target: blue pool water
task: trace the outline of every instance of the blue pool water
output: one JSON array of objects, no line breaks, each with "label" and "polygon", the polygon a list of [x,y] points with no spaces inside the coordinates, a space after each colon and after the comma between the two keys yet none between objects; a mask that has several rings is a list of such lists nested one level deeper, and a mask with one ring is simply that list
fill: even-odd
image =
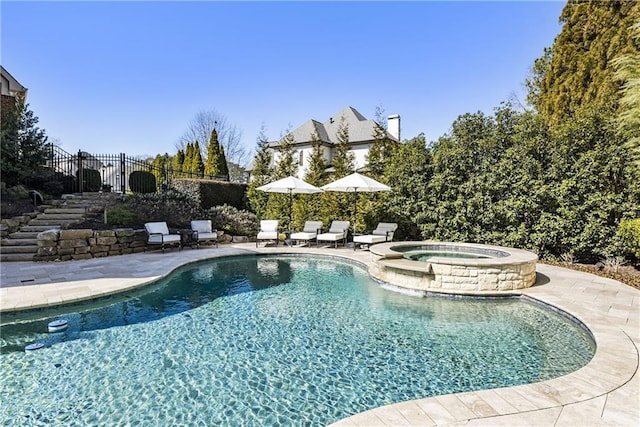
[{"label": "blue pool water", "polygon": [[[391,292],[374,283],[362,269],[351,264],[326,258],[274,256],[216,259],[186,266],[147,290],[124,298],[101,301],[80,311],[50,314],[42,319],[21,322],[3,317],[0,361],[0,420],[3,425],[325,425],[356,413],[385,404],[446,393],[507,386],[549,379],[577,370],[592,358],[595,348],[588,333],[566,318],[535,304],[515,298],[481,299],[434,297],[420,298]],[[47,322],[62,317],[70,321],[67,332],[47,335]],[[24,346],[35,341],[45,341],[47,348],[24,353]]]}]

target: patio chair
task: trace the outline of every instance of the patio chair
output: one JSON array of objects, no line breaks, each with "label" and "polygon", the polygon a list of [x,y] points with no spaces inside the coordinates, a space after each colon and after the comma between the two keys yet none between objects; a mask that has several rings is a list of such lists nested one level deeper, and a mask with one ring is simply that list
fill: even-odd
[{"label": "patio chair", "polygon": [[147,245],[160,245],[163,254],[166,246],[178,246],[181,251],[182,247],[182,240],[180,234],[171,234],[166,223],[167,222],[150,222],[145,224],[145,229],[148,235]]},{"label": "patio chair", "polygon": [[264,240],[275,240],[277,247],[279,239],[278,226],[279,220],[260,220],[260,230],[257,235],[256,240],[256,247],[258,247],[258,242]]},{"label": "patio chair", "polygon": [[393,240],[393,236],[398,226],[397,223],[390,223],[380,222],[375,230],[373,230],[370,234],[358,235],[353,237],[354,247],[355,252],[357,245],[365,245],[369,246],[373,244],[385,242]]},{"label": "patio chair", "polygon": [[317,235],[321,232],[323,225],[322,221],[306,221],[303,228],[301,232],[292,233],[290,236],[290,240],[295,241],[303,241],[307,244],[316,239]]},{"label": "patio chair", "polygon": [[350,221],[332,221],[332,222],[328,231],[329,232],[318,234],[316,238],[317,248],[321,241],[334,242],[335,248],[337,248],[338,241],[342,240],[344,245],[346,243],[348,230],[350,225]]},{"label": "patio chair", "polygon": [[199,249],[201,242],[213,242],[217,248],[218,246],[218,237],[217,230],[213,229],[211,220],[192,220],[191,223],[192,237],[193,241]]}]

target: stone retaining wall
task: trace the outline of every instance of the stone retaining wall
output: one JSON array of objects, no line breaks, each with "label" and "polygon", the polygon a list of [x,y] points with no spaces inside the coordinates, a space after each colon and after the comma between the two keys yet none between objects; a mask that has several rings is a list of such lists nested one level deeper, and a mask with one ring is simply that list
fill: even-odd
[{"label": "stone retaining wall", "polygon": [[77,229],[75,230],[49,230],[38,234],[38,252],[34,257],[34,261],[61,261],[86,259],[143,252],[146,246],[147,236],[145,230],[123,229],[97,231],[86,229]]}]

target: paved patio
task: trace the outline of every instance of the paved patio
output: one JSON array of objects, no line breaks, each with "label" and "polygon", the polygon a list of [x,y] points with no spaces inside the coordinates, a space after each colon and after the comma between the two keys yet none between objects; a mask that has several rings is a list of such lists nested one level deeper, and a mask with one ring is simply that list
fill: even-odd
[{"label": "paved patio", "polygon": [[[373,409],[339,421],[333,426],[534,426],[640,426],[640,377],[638,373],[640,334],[640,291],[609,279],[539,263],[537,285],[520,293],[563,310],[579,319],[591,330],[597,344],[597,351],[590,363],[578,371],[549,381],[513,387],[446,395],[404,402]],[[349,249],[268,247],[256,249],[254,243],[193,250],[171,251],[161,255],[160,251],[79,261],[44,263],[17,262],[0,264],[0,313],[74,302],[120,292],[149,283],[183,264],[212,257],[255,253],[274,253],[289,252],[340,256],[366,264],[370,262],[368,252]]]}]

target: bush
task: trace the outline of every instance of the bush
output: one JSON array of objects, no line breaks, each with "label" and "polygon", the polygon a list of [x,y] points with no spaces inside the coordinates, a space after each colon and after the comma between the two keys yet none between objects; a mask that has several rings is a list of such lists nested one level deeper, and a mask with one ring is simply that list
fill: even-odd
[{"label": "bush", "polygon": [[123,226],[134,225],[139,222],[138,215],[125,207],[119,206],[107,210],[107,214],[105,220],[106,223],[113,225]]},{"label": "bush", "polygon": [[166,221],[169,226],[174,227],[188,227],[191,219],[200,219],[204,214],[196,202],[185,195],[174,190],[170,190],[162,193],[144,194],[136,194],[128,198],[125,203],[125,207],[133,213],[135,213],[141,222]]},{"label": "bush", "polygon": [[155,193],[157,188],[156,183],[156,177],[151,172],[145,171],[133,171],[129,176],[129,187],[133,193],[141,193],[146,194],[151,193]]},{"label": "bush", "polygon": [[213,227],[225,231],[227,234],[249,236],[256,236],[258,229],[258,221],[256,215],[250,212],[243,210],[239,210],[233,206],[225,205],[211,207],[206,213],[206,216],[211,219]]},{"label": "bush", "polygon": [[[82,169],[82,180],[83,186],[81,190],[83,192],[98,192],[101,187],[101,180],[100,171],[93,169]],[[80,174],[76,171],[76,178]]]},{"label": "bush", "polygon": [[634,255],[636,258],[640,259],[640,217],[635,219],[626,219],[621,221],[618,229],[617,236],[621,241],[624,250]]}]

